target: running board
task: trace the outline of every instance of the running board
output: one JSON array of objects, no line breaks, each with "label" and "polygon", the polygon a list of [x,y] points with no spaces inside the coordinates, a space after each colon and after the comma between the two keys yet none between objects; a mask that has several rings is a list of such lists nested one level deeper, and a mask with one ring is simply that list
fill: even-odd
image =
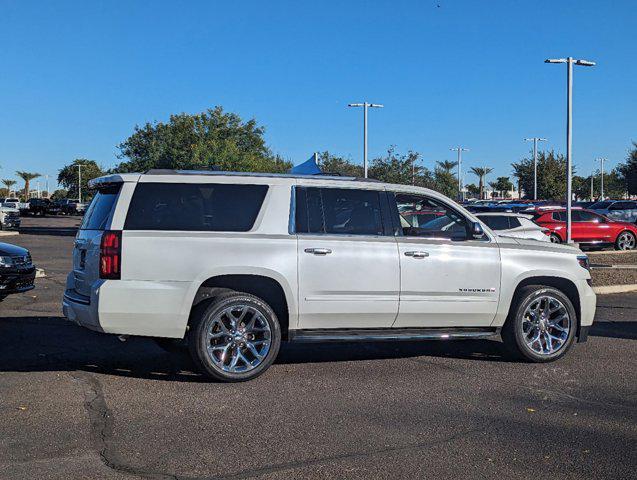
[{"label": "running board", "polygon": [[317,342],[384,341],[442,340],[451,339],[470,339],[491,337],[499,333],[499,328],[387,328],[383,329],[321,329],[289,330],[289,341],[294,342],[312,343]]}]

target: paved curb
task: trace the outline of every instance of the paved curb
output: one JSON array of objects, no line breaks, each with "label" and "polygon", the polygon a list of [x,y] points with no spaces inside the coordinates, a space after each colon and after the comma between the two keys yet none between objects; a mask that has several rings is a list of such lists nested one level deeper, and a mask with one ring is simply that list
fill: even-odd
[{"label": "paved curb", "polygon": [[637,291],[637,284],[627,284],[623,285],[612,285],[593,287],[594,292],[599,295],[618,293],[625,293],[630,292]]},{"label": "paved curb", "polygon": [[19,231],[3,230],[1,231],[0,232],[0,236],[12,236],[19,235]]}]

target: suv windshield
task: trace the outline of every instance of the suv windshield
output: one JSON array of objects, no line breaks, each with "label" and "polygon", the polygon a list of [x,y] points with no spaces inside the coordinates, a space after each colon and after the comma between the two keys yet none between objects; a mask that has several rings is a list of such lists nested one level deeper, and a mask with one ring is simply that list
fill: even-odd
[{"label": "suv windshield", "polygon": [[614,202],[605,201],[601,201],[603,202],[598,202],[593,204],[589,207],[588,208],[595,210],[602,209],[606,209]]},{"label": "suv windshield", "polygon": [[105,227],[115,204],[121,185],[117,185],[101,189],[97,192],[84,216],[80,229],[83,230],[104,230]]}]

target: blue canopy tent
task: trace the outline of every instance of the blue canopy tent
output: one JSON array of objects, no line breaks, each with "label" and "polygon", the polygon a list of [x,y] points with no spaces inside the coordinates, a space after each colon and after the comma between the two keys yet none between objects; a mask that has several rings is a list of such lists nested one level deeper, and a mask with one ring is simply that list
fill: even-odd
[{"label": "blue canopy tent", "polygon": [[317,163],[317,154],[315,153],[306,161],[290,169],[289,173],[294,174],[310,175],[314,175],[321,174],[322,172]]}]

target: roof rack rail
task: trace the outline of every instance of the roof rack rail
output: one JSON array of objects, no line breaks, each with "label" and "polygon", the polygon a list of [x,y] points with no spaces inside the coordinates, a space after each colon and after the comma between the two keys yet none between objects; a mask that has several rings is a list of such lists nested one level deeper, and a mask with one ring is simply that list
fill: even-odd
[{"label": "roof rack rail", "polygon": [[222,176],[237,176],[287,178],[316,178],[347,181],[374,182],[378,184],[379,180],[366,178],[356,177],[342,176],[338,174],[331,173],[313,174],[315,175],[299,174],[265,173],[255,172],[239,172],[215,170],[188,170],[166,169],[150,169],[143,173],[146,175],[199,175]]}]

